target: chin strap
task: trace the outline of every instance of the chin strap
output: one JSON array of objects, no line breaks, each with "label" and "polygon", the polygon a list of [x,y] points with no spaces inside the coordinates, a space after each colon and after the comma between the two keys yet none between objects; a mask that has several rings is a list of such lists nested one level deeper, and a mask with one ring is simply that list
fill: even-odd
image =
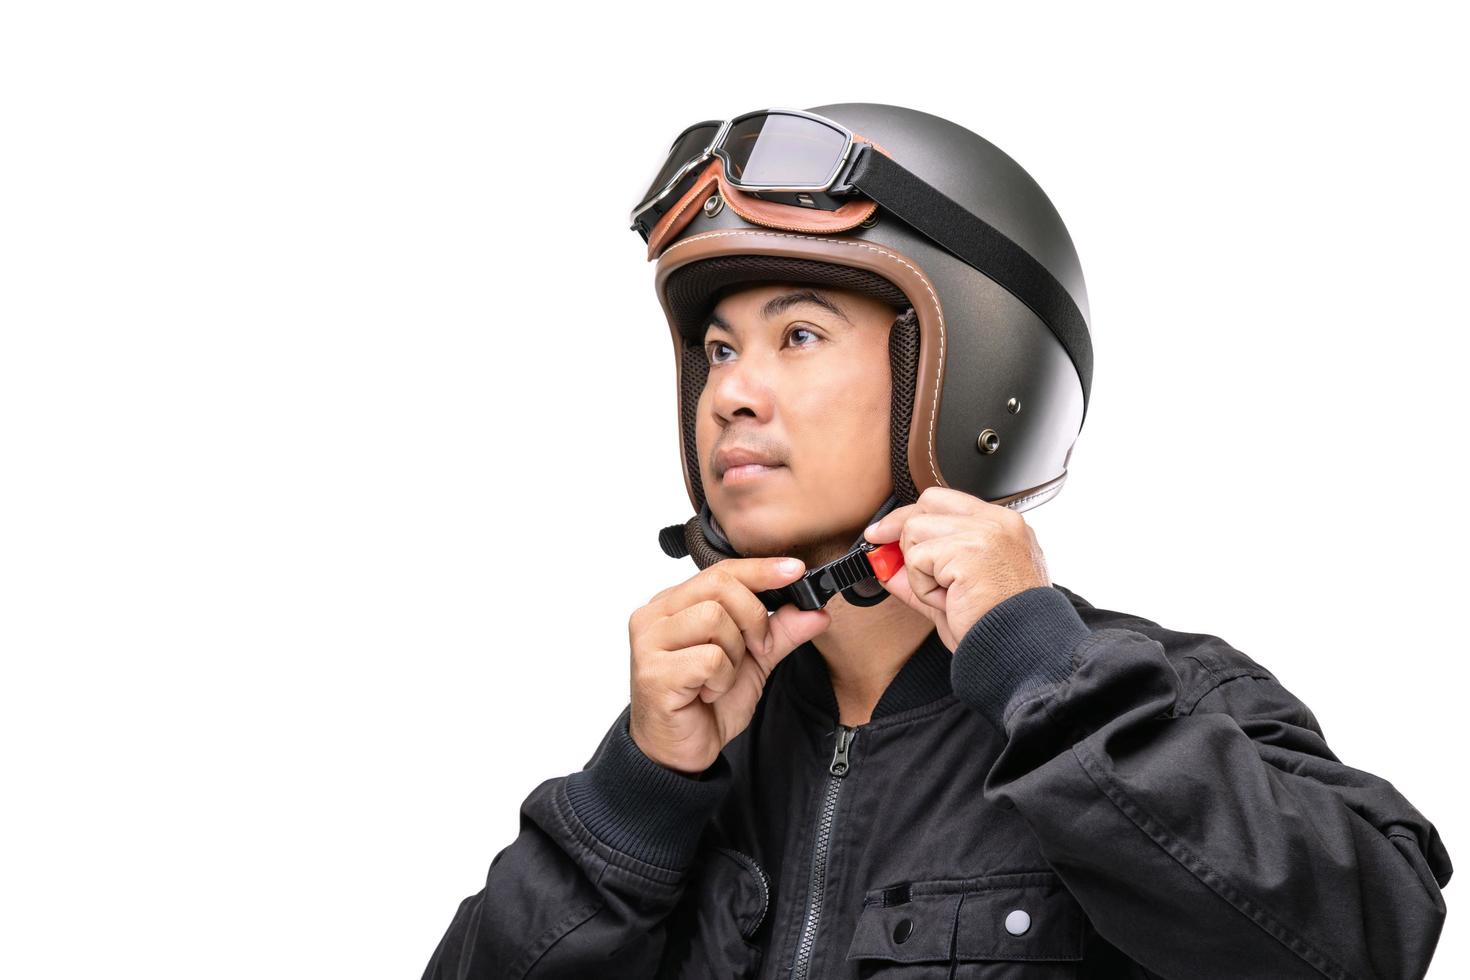
[{"label": "chin strap", "polygon": [[[882,584],[903,565],[903,557],[897,542],[875,546],[860,535],[844,556],[807,571],[797,580],[785,586],[755,593],[769,612],[792,603],[805,610],[821,609],[839,591],[852,605],[873,606],[890,596]],[[673,558],[692,557],[702,570],[725,558],[742,557],[729,542],[705,501],[698,514],[684,523],[667,526],[659,532],[660,549]],[[890,496],[864,526],[874,523],[898,505],[897,494]]]}]

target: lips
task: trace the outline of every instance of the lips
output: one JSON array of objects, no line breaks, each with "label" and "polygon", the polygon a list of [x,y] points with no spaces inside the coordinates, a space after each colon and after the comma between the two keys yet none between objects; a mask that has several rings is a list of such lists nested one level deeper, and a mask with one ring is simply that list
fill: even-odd
[{"label": "lips", "polygon": [[[735,447],[724,448],[714,455],[713,466],[717,477],[723,479],[728,471],[736,468],[757,465],[764,467],[773,468],[783,465],[776,457],[766,452],[747,447]],[[743,472],[756,473],[760,470],[751,469]]]},{"label": "lips", "polygon": [[777,473],[782,467],[779,465],[741,464],[732,466],[725,470],[721,478],[721,484],[727,487],[741,484],[760,479],[770,474]]}]

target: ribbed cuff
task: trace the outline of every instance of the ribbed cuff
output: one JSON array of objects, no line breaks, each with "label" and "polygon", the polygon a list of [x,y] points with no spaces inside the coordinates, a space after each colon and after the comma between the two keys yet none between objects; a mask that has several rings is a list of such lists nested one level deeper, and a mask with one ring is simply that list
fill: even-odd
[{"label": "ribbed cuff", "polygon": [[643,753],[628,731],[630,707],[625,707],[605,741],[602,751],[586,768],[567,777],[565,790],[578,819],[600,840],[615,849],[650,864],[676,871],[685,870],[692,861],[702,832],[734,780],[731,767],[723,753],[698,777],[688,776],[657,763]]},{"label": "ribbed cuff", "polygon": [[1045,686],[1065,680],[1074,671],[1073,650],[1090,631],[1067,596],[1053,587],[1040,585],[1009,597],[991,609],[966,632],[956,649],[951,667],[951,683],[957,696],[1004,731],[1004,722],[1014,704]]}]

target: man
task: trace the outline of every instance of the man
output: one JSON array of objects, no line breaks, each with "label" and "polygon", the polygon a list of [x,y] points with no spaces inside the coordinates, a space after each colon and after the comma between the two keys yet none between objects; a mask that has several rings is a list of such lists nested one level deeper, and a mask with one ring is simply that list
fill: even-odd
[{"label": "man", "polygon": [[[1042,550],[1020,512],[1055,496],[1088,402],[1092,364],[1081,275],[1063,225],[1032,180],[997,148],[953,123],[900,107],[851,104],[757,113],[685,131],[633,218],[648,247],[675,348],[686,484],[697,515],[660,535],[668,554],[695,558],[699,573],[656,594],[630,617],[631,699],[582,771],[542,782],[523,803],[521,835],[492,861],[485,889],[461,903],[424,977],[1422,977],[1442,929],[1451,861],[1436,829],[1388,781],[1339,762],[1309,709],[1255,661],[1214,635],[1175,631],[1140,617],[1098,608],[1049,579]],[[896,544],[902,567],[877,557]]]}]

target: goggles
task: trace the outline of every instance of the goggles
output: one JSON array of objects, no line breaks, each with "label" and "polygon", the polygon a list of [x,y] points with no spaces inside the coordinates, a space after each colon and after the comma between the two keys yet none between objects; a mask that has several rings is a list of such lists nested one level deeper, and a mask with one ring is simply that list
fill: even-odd
[{"label": "goggles", "polygon": [[675,139],[664,161],[630,216],[631,228],[641,235],[653,260],[698,213],[700,202],[718,193],[734,212],[751,223],[792,231],[835,235],[868,221],[880,207],[953,256],[996,282],[1034,312],[1059,340],[1082,378],[1092,377],[1092,351],[1088,326],[1073,298],[1047,268],[1000,231],[894,160],[882,147],[828,118],[802,110],[772,108],[747,113],[723,122],[707,121],[690,126]]},{"label": "goggles", "polygon": [[663,163],[630,216],[631,227],[648,242],[654,226],[687,189],[707,161],[719,158],[726,183],[758,198],[807,208],[834,211],[844,202],[835,199],[850,190],[841,179],[854,157],[855,133],[822,116],[794,109],[769,109],[752,112],[724,121],[710,120],[690,126],[675,139]]}]

